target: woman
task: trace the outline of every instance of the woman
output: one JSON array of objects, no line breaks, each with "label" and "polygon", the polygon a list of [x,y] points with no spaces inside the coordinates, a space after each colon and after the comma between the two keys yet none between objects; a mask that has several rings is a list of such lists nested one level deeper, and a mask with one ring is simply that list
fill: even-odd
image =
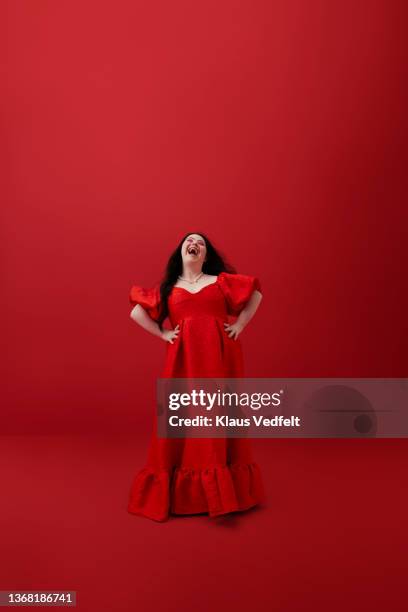
[{"label": "woman", "polygon": [[[204,234],[191,232],[182,239],[168,261],[165,277],[161,285],[148,289],[135,285],[131,287],[129,299],[133,306],[130,317],[143,328],[166,342],[166,359],[161,378],[200,378],[215,377],[222,378],[243,377],[243,359],[239,335],[255,313],[262,298],[260,282],[256,277],[238,274],[224,260]],[[212,517],[247,509],[260,503],[264,498],[262,480],[259,468],[252,458],[249,438],[180,438],[157,438],[157,419],[156,415],[146,466],[136,473],[131,488],[127,511],[159,521],[165,521],[170,514],[190,514],[207,513]],[[172,329],[165,329],[162,325],[167,317]],[[229,314],[237,318],[232,324],[228,322]]]}]

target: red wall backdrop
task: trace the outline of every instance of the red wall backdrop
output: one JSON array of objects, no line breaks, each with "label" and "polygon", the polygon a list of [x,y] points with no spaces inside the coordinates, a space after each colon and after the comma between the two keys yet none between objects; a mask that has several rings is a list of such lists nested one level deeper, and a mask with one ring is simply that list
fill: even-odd
[{"label": "red wall backdrop", "polygon": [[266,296],[254,320],[242,335],[248,376],[406,376],[404,333],[406,309],[402,296],[404,210],[406,187],[406,3],[402,1],[305,1],[109,2],[19,2],[2,2],[3,94],[2,318],[5,361],[2,428],[3,432],[102,431],[149,427],[154,407],[152,389],[164,361],[164,343],[139,329],[129,318],[128,292],[132,283],[150,286],[160,279],[169,254],[185,231],[206,231],[240,272],[259,276]]}]

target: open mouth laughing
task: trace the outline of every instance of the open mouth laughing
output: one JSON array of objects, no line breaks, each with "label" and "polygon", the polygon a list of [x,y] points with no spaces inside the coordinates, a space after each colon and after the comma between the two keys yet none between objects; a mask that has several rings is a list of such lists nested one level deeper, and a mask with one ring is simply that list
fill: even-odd
[{"label": "open mouth laughing", "polygon": [[190,245],[189,247],[188,245],[187,252],[188,254],[197,256],[199,254],[199,250],[198,246],[194,245]]}]

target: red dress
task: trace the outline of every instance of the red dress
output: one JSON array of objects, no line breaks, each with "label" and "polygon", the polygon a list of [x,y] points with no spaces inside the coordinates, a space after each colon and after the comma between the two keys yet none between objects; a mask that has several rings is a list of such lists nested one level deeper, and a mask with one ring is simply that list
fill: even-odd
[{"label": "red dress", "polygon": [[[263,501],[264,493],[260,470],[253,458],[249,438],[182,438],[174,439],[157,437],[156,412],[146,466],[136,473],[130,491],[127,511],[159,521],[165,521],[170,514],[185,514],[208,513],[211,517],[235,511],[245,510]],[[180,331],[173,344],[166,342],[166,359],[161,378],[209,377],[228,378],[244,376],[241,341],[229,337],[224,327],[229,315],[238,316],[255,289],[262,291],[257,277],[221,272],[213,283],[194,293],[180,287],[173,287],[168,298],[169,318],[172,328],[179,324]],[[136,285],[131,287],[129,299],[132,305],[140,304],[155,321],[159,315],[160,299],[159,286],[148,290]]]}]

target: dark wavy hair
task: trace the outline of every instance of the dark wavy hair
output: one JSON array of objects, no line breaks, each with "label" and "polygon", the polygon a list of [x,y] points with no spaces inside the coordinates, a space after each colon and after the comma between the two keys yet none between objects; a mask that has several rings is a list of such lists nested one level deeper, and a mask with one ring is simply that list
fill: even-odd
[{"label": "dark wavy hair", "polygon": [[189,232],[183,236],[178,245],[171,255],[168,261],[163,279],[160,285],[161,311],[158,321],[160,328],[169,313],[168,308],[168,297],[172,289],[183,269],[181,250],[182,245],[186,238],[192,234],[198,234],[204,239],[207,251],[206,256],[206,260],[203,264],[202,269],[203,273],[211,275],[218,275],[223,271],[234,274],[236,273],[235,268],[229,264],[219,250],[218,251],[206,235],[201,232]]}]

